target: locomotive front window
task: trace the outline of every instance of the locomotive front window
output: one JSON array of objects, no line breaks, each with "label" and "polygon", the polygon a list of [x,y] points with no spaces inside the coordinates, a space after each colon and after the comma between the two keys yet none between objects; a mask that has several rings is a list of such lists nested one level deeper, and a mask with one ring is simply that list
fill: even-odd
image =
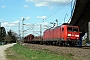
[{"label": "locomotive front window", "polygon": [[78,32],[78,28],[73,28],[74,33],[75,32]]},{"label": "locomotive front window", "polygon": [[67,30],[68,31],[72,31],[72,27],[68,27]]},{"label": "locomotive front window", "polygon": [[78,28],[73,27],[69,27],[68,26],[67,31],[78,32]]}]

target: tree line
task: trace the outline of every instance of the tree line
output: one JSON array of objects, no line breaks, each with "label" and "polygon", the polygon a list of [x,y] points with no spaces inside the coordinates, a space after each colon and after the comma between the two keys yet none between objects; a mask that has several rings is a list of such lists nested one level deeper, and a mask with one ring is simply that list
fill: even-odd
[{"label": "tree line", "polygon": [[6,32],[5,28],[4,27],[0,27],[0,42],[9,43],[15,43],[17,40],[17,34],[11,30],[10,30]]}]

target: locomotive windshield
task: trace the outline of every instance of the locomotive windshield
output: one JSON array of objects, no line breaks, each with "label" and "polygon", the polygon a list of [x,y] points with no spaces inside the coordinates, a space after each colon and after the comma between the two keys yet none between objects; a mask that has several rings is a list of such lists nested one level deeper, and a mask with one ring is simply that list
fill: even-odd
[{"label": "locomotive windshield", "polygon": [[74,27],[67,27],[67,31],[78,32],[79,31],[78,28]]}]

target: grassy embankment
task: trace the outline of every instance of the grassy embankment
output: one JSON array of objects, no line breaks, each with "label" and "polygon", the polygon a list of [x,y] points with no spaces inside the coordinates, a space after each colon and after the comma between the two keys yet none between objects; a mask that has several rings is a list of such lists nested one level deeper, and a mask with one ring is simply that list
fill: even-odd
[{"label": "grassy embankment", "polygon": [[71,60],[68,58],[66,58],[56,54],[51,53],[53,54],[51,54],[47,52],[44,52],[30,49],[25,47],[26,46],[21,46],[18,44],[17,44],[12,47],[7,49],[6,52],[7,55],[6,56],[8,60]]}]

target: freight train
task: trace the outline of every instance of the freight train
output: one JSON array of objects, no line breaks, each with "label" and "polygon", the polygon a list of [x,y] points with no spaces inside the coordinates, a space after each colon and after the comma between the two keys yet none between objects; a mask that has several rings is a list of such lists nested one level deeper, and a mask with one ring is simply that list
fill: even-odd
[{"label": "freight train", "polygon": [[80,35],[79,28],[78,26],[73,26],[63,23],[65,24],[60,25],[62,26],[56,26],[58,27],[48,29],[44,31],[43,36],[37,36],[37,37],[31,34],[27,36],[24,38],[24,42],[35,43],[42,44],[46,44],[59,45],[63,46],[64,44],[64,46],[67,45],[71,46],[75,46],[79,44]]}]

